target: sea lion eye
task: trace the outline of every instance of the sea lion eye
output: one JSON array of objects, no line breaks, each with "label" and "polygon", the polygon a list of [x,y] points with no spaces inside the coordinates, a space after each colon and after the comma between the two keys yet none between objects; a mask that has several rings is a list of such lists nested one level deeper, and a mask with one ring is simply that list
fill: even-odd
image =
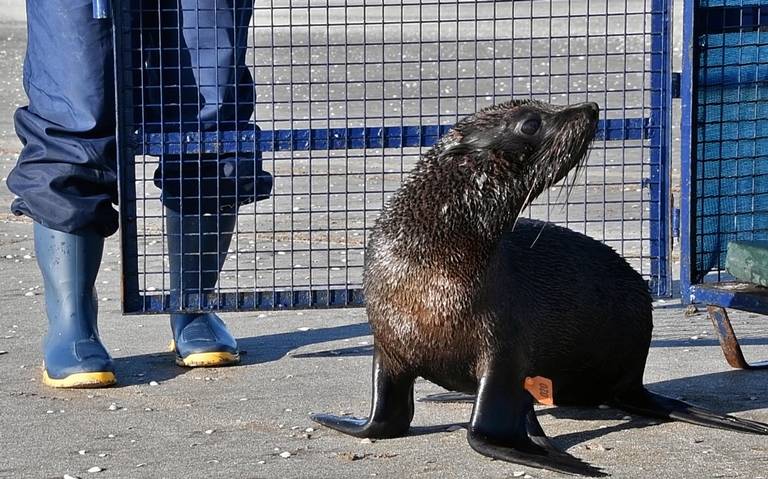
[{"label": "sea lion eye", "polygon": [[532,118],[527,120],[521,125],[520,130],[523,134],[531,136],[536,134],[539,130],[541,126],[541,120],[538,118]]}]

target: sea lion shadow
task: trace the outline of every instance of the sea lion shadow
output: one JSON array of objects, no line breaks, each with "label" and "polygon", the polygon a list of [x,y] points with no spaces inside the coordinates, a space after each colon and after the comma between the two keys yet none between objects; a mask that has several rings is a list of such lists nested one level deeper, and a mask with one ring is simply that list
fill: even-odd
[{"label": "sea lion shadow", "polygon": [[[729,370],[651,383],[646,385],[653,392],[673,398],[679,398],[696,406],[708,409],[721,414],[729,414],[758,409],[768,408],[768,395],[759,393],[768,382],[768,370],[745,371],[741,370]],[[536,410],[538,416],[549,415],[558,419],[568,419],[580,421],[613,421],[631,417],[620,424],[558,435],[551,438],[558,447],[564,450],[596,439],[611,433],[631,429],[640,429],[661,424],[667,421],[635,415],[613,407],[602,408],[592,407],[557,406]],[[411,428],[408,435],[419,435],[445,431],[449,426],[456,425],[466,428],[466,422],[445,425]],[[444,393],[437,395],[445,399],[428,403],[438,405],[442,402],[458,402],[471,403],[474,397],[460,393]]]},{"label": "sea lion shadow", "polygon": [[[643,418],[633,418],[632,420],[611,426],[602,427],[591,430],[586,430],[554,436],[550,438],[555,445],[562,450],[566,450],[574,446],[594,440],[609,433],[631,429],[638,429],[659,424],[659,422],[651,419]],[[452,433],[456,427],[461,428],[465,434],[468,426],[468,422],[455,422],[445,424],[425,426],[412,426],[408,432],[408,436],[418,436],[443,433]],[[610,417],[615,420],[615,413]],[[542,414],[544,411],[540,411],[536,414]],[[595,419],[593,416],[588,419]]]},{"label": "sea lion shadow", "polygon": [[[356,338],[371,335],[369,323],[356,323],[347,325],[290,332],[243,338],[238,338],[238,345],[241,351],[247,353],[241,356],[241,365],[259,364],[279,360],[298,348],[312,344]],[[335,357],[343,355],[371,355],[373,350],[372,346],[367,345],[326,351],[292,354],[291,357],[301,358],[324,357]],[[343,352],[350,349],[349,354]]]},{"label": "sea lion shadow", "polygon": [[694,405],[723,413],[730,413],[748,411],[757,409],[768,408],[768,394],[765,394],[765,386],[768,382],[768,370],[748,370],[732,369],[693,376],[685,377],[646,384],[647,388],[656,393],[675,398],[679,398]]},{"label": "sea lion shadow", "polygon": [[646,418],[635,417],[629,421],[614,425],[601,427],[594,429],[562,434],[551,438],[553,443],[562,450],[567,450],[578,445],[588,443],[606,435],[611,433],[633,429],[640,429],[652,426],[658,425],[660,421]]},{"label": "sea lion shadow", "polygon": [[[768,407],[768,397],[757,395],[768,381],[768,371],[754,371],[730,370],[645,384],[649,390],[668,397],[681,399],[691,404],[722,414],[730,414]],[[559,419],[594,420],[613,420],[631,415],[631,420],[622,424],[558,436],[553,439],[560,447],[568,448],[613,432],[629,429],[643,428],[656,425],[666,421],[634,415],[615,408],[600,409],[580,407],[555,407],[538,411],[539,414],[548,414]]]}]

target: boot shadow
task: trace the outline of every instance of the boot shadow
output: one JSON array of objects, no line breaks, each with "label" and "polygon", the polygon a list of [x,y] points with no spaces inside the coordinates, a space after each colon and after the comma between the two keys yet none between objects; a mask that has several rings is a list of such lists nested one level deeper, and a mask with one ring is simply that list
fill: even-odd
[{"label": "boot shadow", "polygon": [[[367,336],[371,334],[370,328],[367,322],[349,325],[256,336],[237,339],[241,357],[241,364],[227,367],[239,367],[276,361],[288,355],[291,351],[308,345]],[[152,381],[161,382],[169,380],[191,371],[191,369],[176,365],[174,352],[159,352],[154,353],[114,358],[114,364],[118,381],[116,388],[145,384]],[[337,350],[298,354],[293,357],[306,358],[346,355],[371,355],[373,350],[371,345]],[[336,355],[335,351],[343,351]],[[348,349],[352,352],[343,352]]]}]

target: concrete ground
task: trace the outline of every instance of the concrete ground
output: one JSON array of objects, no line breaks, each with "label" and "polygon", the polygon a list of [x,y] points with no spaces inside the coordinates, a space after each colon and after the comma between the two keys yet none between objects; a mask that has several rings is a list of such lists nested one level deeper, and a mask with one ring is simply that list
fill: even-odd
[{"label": "concrete ground", "polygon": [[[35,261],[29,221],[0,212],[0,478],[98,477],[159,478],[189,477],[340,478],[383,477],[458,478],[561,477],[553,473],[490,460],[471,451],[463,429],[472,409],[469,404],[417,404],[413,427],[407,437],[367,443],[312,424],[307,415],[313,411],[348,412],[362,416],[369,410],[371,338],[362,309],[224,314],[244,353],[242,366],[223,369],[188,370],[177,367],[167,349],[170,333],[166,318],[158,316],[121,317],[119,297],[119,247],[116,237],[108,239],[99,284],[101,335],[116,359],[119,386],[107,390],[55,391],[40,385],[41,339],[45,332],[41,282]],[[659,424],[612,409],[542,408],[538,410],[543,427],[558,446],[620,478],[768,477],[768,442],[765,438],[676,423]],[[656,302],[654,337],[645,378],[651,390],[720,411],[768,423],[768,371],[732,371],[723,359],[705,314],[686,315],[676,299]],[[4,182],[20,145],[12,134],[11,111],[25,100],[19,83],[24,34],[16,0],[0,4],[8,10],[0,27],[0,131],[0,205],[7,205],[12,197]],[[768,319],[754,315],[732,314],[749,358],[768,358]],[[424,380],[416,383],[417,398],[440,390]]]}]

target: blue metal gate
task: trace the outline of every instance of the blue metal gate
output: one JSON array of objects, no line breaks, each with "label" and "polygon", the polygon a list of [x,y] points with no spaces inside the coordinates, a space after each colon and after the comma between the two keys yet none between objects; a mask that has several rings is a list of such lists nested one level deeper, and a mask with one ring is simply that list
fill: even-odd
[{"label": "blue metal gate", "polygon": [[[180,24],[164,23],[163,18],[182,18],[178,0],[125,0],[114,6],[118,101],[121,235],[123,260],[123,306],[126,313],[167,312],[181,308],[233,310],[361,305],[361,277],[366,236],[383,205],[424,150],[461,118],[491,104],[515,97],[531,97],[554,103],[594,101],[602,106],[600,129],[585,170],[566,199],[557,187],[544,193],[527,212],[534,217],[553,221],[605,241],[646,277],[655,295],[669,294],[669,145],[671,117],[670,4],[669,0],[526,0],[493,2],[450,0],[335,0],[327,1],[254,0],[245,59],[255,83],[255,112],[250,124],[222,125],[214,131],[171,120],[151,123],[146,93],[156,76],[182,77],[184,65],[169,69],[164,59],[183,56],[178,42],[163,42],[162,38],[182,37]],[[262,155],[264,169],[274,176],[271,198],[239,208],[232,245],[215,290],[183,306],[170,300],[167,244],[159,192],[153,183],[153,171],[169,157],[247,154]],[[181,93],[165,100],[183,103]],[[147,14],[160,21],[146,22]]]},{"label": "blue metal gate", "polygon": [[724,270],[728,241],[768,239],[768,82],[768,0],[693,0],[685,3],[684,36],[683,101],[681,287],[685,302],[700,302],[768,313],[768,301],[749,294],[755,288],[723,282],[729,279]]}]

